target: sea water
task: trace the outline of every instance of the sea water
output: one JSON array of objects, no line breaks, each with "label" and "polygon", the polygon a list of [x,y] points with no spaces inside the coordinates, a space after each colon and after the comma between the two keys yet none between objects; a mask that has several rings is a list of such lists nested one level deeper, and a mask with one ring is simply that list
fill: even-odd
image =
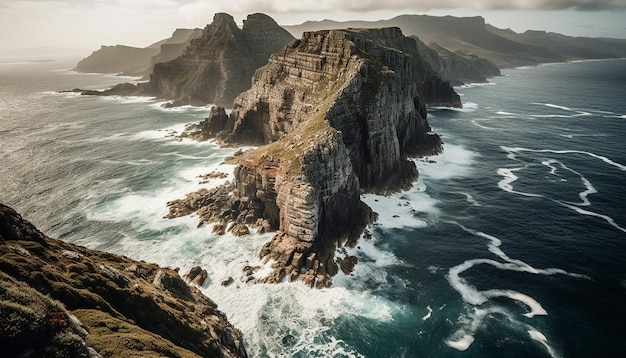
[{"label": "sea water", "polygon": [[[254,357],[622,357],[626,348],[626,186],[626,60],[591,61],[506,70],[487,84],[457,87],[465,106],[460,110],[434,108],[429,111],[429,123],[445,142],[443,154],[415,161],[421,176],[411,190],[386,197],[365,195],[361,198],[380,214],[380,220],[369,229],[373,235],[347,250],[360,260],[351,276],[337,275],[331,288],[309,289],[302,283],[244,284],[242,266],[262,265],[257,254],[271,234],[238,237],[212,234],[209,226],[197,227],[197,216],[166,220],[167,202],[203,187],[215,186],[230,178],[205,182],[197,176],[215,171],[232,172],[232,168],[220,164],[234,149],[222,149],[210,142],[177,141],[172,135],[180,132],[186,123],[198,122],[208,114],[208,107],[161,108],[156,99],[137,97],[90,97],[56,91],[76,88],[103,88],[135,78],[69,72],[76,60],[49,62],[0,63],[0,201],[15,208],[47,234],[77,244],[181,269],[201,265],[210,275],[201,290],[218,303],[231,322],[243,331],[247,351]],[[235,283],[225,288],[220,281],[232,276]]]}]

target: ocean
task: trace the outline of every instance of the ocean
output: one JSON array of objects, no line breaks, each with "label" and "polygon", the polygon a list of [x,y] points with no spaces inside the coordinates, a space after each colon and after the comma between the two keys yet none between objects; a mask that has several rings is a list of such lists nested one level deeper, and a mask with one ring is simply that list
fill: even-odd
[{"label": "ocean", "polygon": [[[133,78],[70,72],[77,59],[65,59],[54,62],[0,63],[0,202],[10,205],[47,234],[66,241],[180,269],[182,273],[199,264],[210,274],[202,289],[243,333],[250,357],[619,357],[626,351],[626,100],[626,60],[589,61],[505,70],[489,83],[458,87],[464,109],[430,108],[429,123],[445,142],[442,155],[415,160],[421,175],[411,190],[385,197],[364,194],[363,199],[380,214],[380,220],[371,227],[372,239],[362,239],[348,251],[360,260],[351,276],[337,275],[331,288],[309,289],[301,283],[244,284],[242,266],[261,265],[257,253],[272,234],[239,237],[211,235],[210,227],[197,227],[197,216],[166,220],[167,202],[203,187],[220,185],[218,178],[202,184],[199,175],[233,169],[219,164],[235,150],[172,137],[188,123],[197,122],[208,115],[208,107],[160,108],[160,101],[138,97],[88,97],[56,91],[77,88],[104,88]],[[226,287],[220,284],[224,278],[233,277],[236,283]]]}]

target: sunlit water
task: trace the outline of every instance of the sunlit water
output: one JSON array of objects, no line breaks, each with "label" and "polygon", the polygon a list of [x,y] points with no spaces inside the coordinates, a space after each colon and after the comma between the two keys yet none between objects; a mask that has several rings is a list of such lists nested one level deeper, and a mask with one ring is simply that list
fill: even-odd
[{"label": "sunlit water", "polygon": [[[410,191],[389,197],[363,196],[381,216],[371,229],[374,236],[349,251],[360,259],[352,276],[337,275],[331,288],[313,291],[300,283],[257,285],[243,283],[242,266],[260,264],[256,254],[272,234],[241,237],[211,235],[210,227],[196,228],[197,218],[162,219],[167,212],[166,202],[203,187],[220,184],[216,179],[201,185],[199,175],[228,168],[218,166],[233,150],[221,149],[211,143],[177,142],[170,134],[207,115],[208,108],[160,109],[160,102],[145,98],[98,98],[55,93],[70,88],[103,88],[130,78],[67,72],[74,62],[0,64],[0,202],[10,205],[51,236],[82,245],[186,270],[199,264],[210,273],[203,289],[244,333],[247,350],[254,357],[320,356],[351,357],[562,357],[621,356],[626,348],[626,119],[626,60],[607,60],[507,70],[490,84],[458,88],[465,106],[463,110],[431,109],[429,123],[445,140],[444,154],[417,162],[421,177]],[[219,283],[229,276],[236,281],[226,288]]]}]

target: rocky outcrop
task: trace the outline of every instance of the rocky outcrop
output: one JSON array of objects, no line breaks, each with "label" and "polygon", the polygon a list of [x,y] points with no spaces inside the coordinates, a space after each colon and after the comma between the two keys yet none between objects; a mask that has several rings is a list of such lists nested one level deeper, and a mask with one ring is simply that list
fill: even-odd
[{"label": "rocky outcrop", "polygon": [[[196,357],[246,357],[241,332],[232,326],[218,309],[216,304],[194,287],[189,287],[174,270],[159,267],[155,265],[77,246],[47,237],[12,209],[0,204],[0,310],[2,317],[0,328],[0,341],[5,356],[84,357],[120,357],[143,356]],[[202,270],[192,279],[203,275]]]},{"label": "rocky outcrop", "polygon": [[[197,211],[202,220],[213,221],[222,220],[249,223],[263,217],[278,233],[261,250],[260,256],[272,262],[273,274],[256,281],[266,282],[299,279],[312,286],[323,287],[331,284],[331,277],[340,271],[335,256],[338,246],[355,243],[367,225],[376,219],[376,214],[359,199],[362,191],[382,193],[408,188],[417,177],[416,167],[407,157],[437,153],[442,150],[440,138],[431,132],[426,119],[426,104],[461,106],[460,101],[450,84],[442,80],[420,56],[414,39],[406,38],[398,28],[321,31],[307,34],[270,57],[269,63],[255,73],[252,88],[235,99],[229,119],[218,139],[227,144],[254,144],[262,146],[231,159],[239,164],[231,187],[195,193],[180,201],[170,203],[170,216]],[[347,273],[356,262],[345,256],[342,268]]]},{"label": "rocky outcrop", "polygon": [[244,22],[242,29],[238,28],[232,17],[224,13],[219,13],[214,16],[213,22],[205,27],[200,37],[191,41],[181,56],[169,62],[159,63],[155,65],[149,82],[140,86],[142,92],[175,101],[182,104],[230,104],[237,95],[250,88],[252,75],[257,68],[266,64],[270,54],[278,50],[294,39],[290,34],[279,26],[269,16],[262,14],[251,14]]}]

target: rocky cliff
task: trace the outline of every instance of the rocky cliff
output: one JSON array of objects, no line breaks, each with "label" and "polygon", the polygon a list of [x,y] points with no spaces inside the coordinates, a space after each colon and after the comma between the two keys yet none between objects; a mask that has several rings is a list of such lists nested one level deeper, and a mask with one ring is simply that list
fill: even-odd
[{"label": "rocky cliff", "polygon": [[355,258],[335,256],[342,245],[355,242],[369,223],[376,219],[376,214],[359,199],[362,191],[382,193],[408,188],[417,177],[416,166],[407,157],[438,153],[442,148],[440,138],[431,132],[426,119],[426,105],[431,103],[461,106],[459,97],[448,83],[440,79],[433,70],[419,55],[415,40],[404,36],[399,28],[359,29],[310,32],[270,57],[269,63],[255,73],[252,88],[235,99],[232,112],[218,137],[224,143],[262,145],[257,149],[230,159],[238,164],[233,187],[191,194],[187,198],[169,203],[172,216],[197,211],[201,219],[208,222],[219,220],[254,226],[265,218],[270,228],[279,230],[275,237],[263,247],[260,256],[273,261],[274,273],[258,281],[277,282],[285,278],[302,280],[310,285],[320,287],[330,285],[340,266],[347,273]]},{"label": "rocky cliff", "polygon": [[238,28],[232,17],[227,14],[219,13],[214,16],[213,22],[205,27],[200,37],[191,41],[181,56],[171,61],[155,64],[149,83],[140,85],[141,92],[163,98],[171,99],[178,104],[230,104],[236,96],[250,88],[252,75],[256,69],[266,64],[270,54],[278,50],[294,39],[290,34],[275,23],[273,19],[263,14],[251,14],[244,22],[242,29]]},{"label": "rocky cliff", "polygon": [[143,75],[148,77],[153,71],[154,66],[159,63],[170,61],[182,55],[185,49],[193,39],[199,38],[202,34],[202,29],[176,29],[170,38],[161,43],[159,53],[151,57],[150,62],[150,66],[144,71]]},{"label": "rocky cliff", "polygon": [[240,332],[229,324],[224,314],[217,309],[217,305],[195,288],[187,286],[176,271],[151,264],[77,246],[47,237],[12,209],[0,204],[0,336],[3,356],[16,357],[247,357]]}]

